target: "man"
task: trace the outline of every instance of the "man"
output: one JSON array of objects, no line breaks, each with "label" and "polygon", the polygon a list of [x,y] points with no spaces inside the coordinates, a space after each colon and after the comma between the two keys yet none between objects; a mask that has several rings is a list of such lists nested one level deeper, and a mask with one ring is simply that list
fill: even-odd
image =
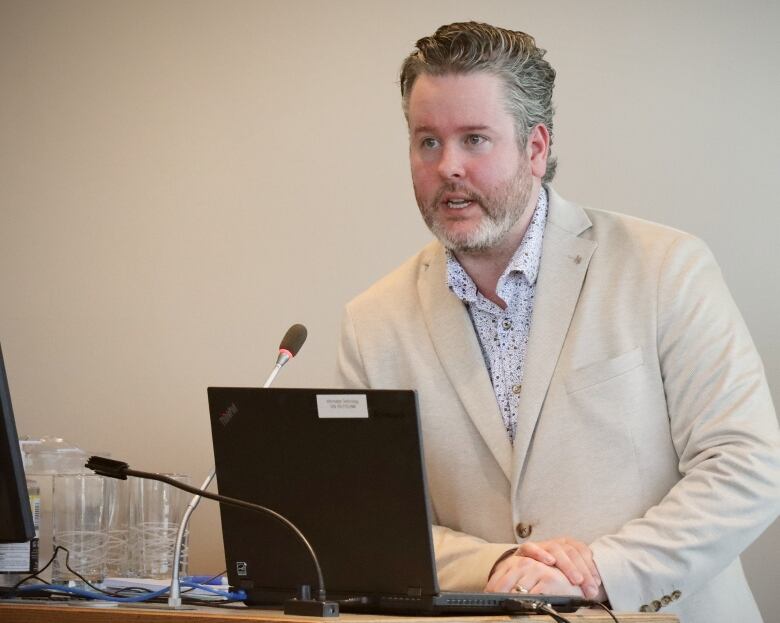
[{"label": "man", "polygon": [[346,306],[338,365],[345,386],[418,389],[440,582],[447,589],[583,594],[610,603],[616,610],[651,610],[667,607],[685,622],[761,621],[738,560],[739,553],[775,519],[780,505],[780,434],[760,359],[706,245],[687,234],[633,218],[579,207],[559,197],[552,188],[552,95],[555,73],[530,35],[469,22],[444,26],[420,42],[401,68],[401,92],[409,129],[411,170],[416,199],[423,218],[438,239]]}]

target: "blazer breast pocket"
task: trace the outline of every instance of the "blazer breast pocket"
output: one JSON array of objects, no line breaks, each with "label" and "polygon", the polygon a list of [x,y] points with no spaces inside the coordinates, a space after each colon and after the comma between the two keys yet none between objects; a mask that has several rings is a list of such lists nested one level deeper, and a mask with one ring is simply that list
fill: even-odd
[{"label": "blazer breast pocket", "polygon": [[575,370],[569,373],[565,381],[566,393],[571,394],[599,384],[620,376],[643,365],[644,361],[642,347],[637,347],[618,356],[597,362]]}]

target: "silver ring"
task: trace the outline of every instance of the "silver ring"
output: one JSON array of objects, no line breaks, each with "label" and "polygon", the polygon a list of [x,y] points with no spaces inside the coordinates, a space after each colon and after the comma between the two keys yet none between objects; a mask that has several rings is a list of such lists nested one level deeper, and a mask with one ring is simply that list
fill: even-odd
[{"label": "silver ring", "polygon": [[530,590],[521,584],[519,583],[514,586],[512,593],[513,592],[524,594],[528,594]]}]

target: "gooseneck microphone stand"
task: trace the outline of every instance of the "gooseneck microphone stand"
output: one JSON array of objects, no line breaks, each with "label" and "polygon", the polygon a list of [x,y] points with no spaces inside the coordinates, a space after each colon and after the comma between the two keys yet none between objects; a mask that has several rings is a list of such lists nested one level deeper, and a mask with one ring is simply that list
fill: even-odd
[{"label": "gooseneck microphone stand", "polygon": [[[182,605],[180,582],[180,565],[183,545],[190,518],[202,499],[202,495],[196,494],[190,502],[184,514],[177,534],[172,569],[172,577],[169,594],[168,605],[174,609],[189,609],[193,607]],[[301,324],[295,324],[288,329],[280,344],[276,364],[263,385],[263,388],[267,388],[272,384],[282,367],[297,354],[307,337],[307,329]],[[215,477],[216,471],[214,466],[199,488],[206,491]]]},{"label": "gooseneck microphone stand", "polygon": [[[196,494],[189,503],[184,513],[177,533],[172,566],[172,577],[169,592],[168,605],[174,609],[194,609],[194,606],[190,606],[182,604],[180,583],[180,568],[183,544],[188,527],[190,517],[198,506],[203,496],[200,494]],[[209,474],[200,486],[200,490],[205,490],[209,487],[215,476],[215,468],[212,468]]]},{"label": "gooseneck microphone stand", "polygon": [[318,583],[318,600],[311,600],[308,586],[301,587],[300,596],[285,603],[285,614],[297,614],[307,616],[334,617],[339,613],[338,602],[326,602],[326,591],[321,567],[313,548],[303,534],[292,522],[282,515],[266,507],[235,498],[212,493],[202,489],[197,489],[164,475],[132,469],[124,462],[97,456],[91,456],[85,466],[99,475],[126,480],[128,476],[159,481],[194,494],[200,499],[204,497],[229,505],[269,515],[290,529],[305,547],[314,565]]},{"label": "gooseneck microphone stand", "polygon": [[[197,493],[189,503],[182,518],[176,538],[172,567],[172,575],[168,601],[168,605],[174,609],[194,609],[194,606],[189,606],[182,603],[180,581],[180,566],[183,547],[190,518],[192,514],[201,502],[203,496]],[[279,360],[284,355],[280,352],[276,365],[262,387],[269,388],[282,366],[292,357],[288,356],[281,364]],[[215,476],[216,472],[214,466],[200,487],[201,491],[208,489]]]},{"label": "gooseneck microphone stand", "polygon": [[[181,598],[180,575],[180,568],[183,546],[190,518],[192,514],[198,506],[203,496],[200,492],[196,494],[187,506],[178,530],[174,551],[172,567],[172,576],[168,601],[168,606],[173,609],[194,609],[193,606],[184,605]],[[275,366],[264,383],[263,388],[267,388],[271,385],[283,366],[298,353],[307,337],[307,329],[301,324],[295,324],[288,329],[281,341]],[[201,485],[199,490],[207,490],[217,473],[213,467]]]}]

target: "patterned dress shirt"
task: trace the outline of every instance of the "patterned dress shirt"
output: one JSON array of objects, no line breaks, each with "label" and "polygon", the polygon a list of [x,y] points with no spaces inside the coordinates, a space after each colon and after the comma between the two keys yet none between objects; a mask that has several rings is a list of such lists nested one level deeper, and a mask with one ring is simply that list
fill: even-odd
[{"label": "patterned dress shirt", "polygon": [[511,442],[514,443],[518,415],[517,407],[522,385],[524,365],[532,316],[535,288],[541,256],[543,237],[547,215],[547,193],[543,187],[539,195],[533,217],[521,242],[498,282],[496,292],[506,304],[506,310],[484,297],[453,254],[447,250],[447,286],[466,305],[479,340],[506,430]]}]

